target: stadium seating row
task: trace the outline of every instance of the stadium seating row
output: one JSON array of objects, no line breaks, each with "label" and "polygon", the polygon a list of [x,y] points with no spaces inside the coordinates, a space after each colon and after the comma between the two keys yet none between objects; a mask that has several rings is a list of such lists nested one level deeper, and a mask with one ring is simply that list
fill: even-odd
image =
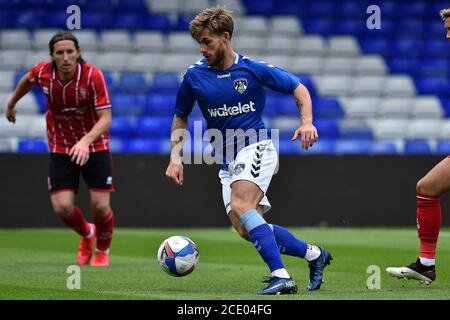
[{"label": "stadium seating row", "polygon": [[[314,121],[321,138],[332,139],[346,138],[357,139],[377,140],[394,139],[450,139],[450,120],[423,118],[414,119],[408,118],[374,118],[352,119],[319,118]],[[110,129],[112,136],[133,137],[162,138],[169,136],[172,119],[172,111],[162,115],[143,116],[115,115]],[[0,137],[46,137],[45,115],[34,115],[20,114],[15,125],[10,124],[4,118],[0,122]],[[273,118],[268,117],[264,119],[269,128],[278,129],[281,137],[288,139],[299,125],[299,119],[292,116],[277,116]],[[199,113],[191,115],[189,127],[193,128],[195,121],[202,123],[202,127],[206,128]]]},{"label": "stadium seating row", "polygon": [[[420,140],[383,140],[379,141],[373,140],[360,140],[344,139],[336,140],[322,139],[315,145],[307,151],[301,151],[297,143],[291,141],[287,139],[276,143],[281,154],[300,154],[304,155],[327,154],[347,155],[352,154],[386,155],[405,154],[417,155],[418,154],[434,154],[445,155],[450,153],[450,144],[448,141]],[[170,141],[158,139],[129,139],[111,138],[111,149],[113,153],[151,153],[170,154]],[[0,152],[40,153],[44,153],[48,152],[48,145],[46,141],[42,139],[38,139],[0,138]],[[201,148],[197,147],[191,146],[191,150],[201,150],[203,151],[211,146],[204,142]]]}]

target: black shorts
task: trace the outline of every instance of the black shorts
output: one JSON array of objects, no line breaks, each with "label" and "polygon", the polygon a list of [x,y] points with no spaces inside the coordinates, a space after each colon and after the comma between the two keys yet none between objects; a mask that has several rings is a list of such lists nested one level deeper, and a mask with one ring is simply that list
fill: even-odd
[{"label": "black shorts", "polygon": [[50,195],[58,192],[69,190],[77,192],[79,187],[80,172],[89,190],[103,192],[111,192],[115,191],[112,175],[112,158],[110,152],[107,150],[89,154],[89,160],[84,166],[80,166],[71,161],[71,157],[66,154],[51,153],[50,158],[48,182],[48,191]]}]

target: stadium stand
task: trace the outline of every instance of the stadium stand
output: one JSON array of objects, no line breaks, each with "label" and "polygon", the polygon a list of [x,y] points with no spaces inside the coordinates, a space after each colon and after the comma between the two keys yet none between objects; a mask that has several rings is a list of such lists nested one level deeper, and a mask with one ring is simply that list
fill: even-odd
[{"label": "stadium stand", "polygon": [[[233,37],[235,51],[253,58],[263,60],[297,74],[311,92],[316,124],[320,137],[319,143],[305,153],[289,138],[298,124],[298,112],[291,97],[267,90],[266,123],[280,130],[279,152],[290,154],[413,154],[448,153],[450,129],[449,43],[445,39],[445,31],[439,17],[439,10],[449,5],[439,0],[392,1],[388,0],[379,1],[382,13],[382,29],[369,30],[366,26],[368,1],[350,0],[330,0],[313,2],[302,0],[73,0],[20,0],[12,1],[0,0],[0,108],[3,113],[7,99],[19,78],[37,62],[48,59],[48,40],[58,29],[66,29],[67,7],[73,4],[79,5],[82,13],[81,30],[74,31],[80,42],[84,58],[103,70],[112,95],[114,117],[111,129],[113,152],[131,152],[168,153],[168,136],[177,87],[186,68],[201,58],[196,43],[190,38],[188,23],[198,11],[210,6],[221,5],[234,11],[236,18],[236,31]],[[4,118],[0,119],[0,152],[46,152],[44,120],[45,98],[37,89],[19,103],[18,122],[13,127]],[[199,110],[195,106],[192,117],[201,118]],[[399,11],[409,19],[397,19]]]}]

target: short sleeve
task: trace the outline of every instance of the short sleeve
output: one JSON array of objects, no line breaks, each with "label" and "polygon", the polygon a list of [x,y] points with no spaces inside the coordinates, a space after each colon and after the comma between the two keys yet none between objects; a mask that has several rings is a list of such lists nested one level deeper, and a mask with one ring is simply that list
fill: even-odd
[{"label": "short sleeve", "polygon": [[259,63],[259,68],[261,73],[263,84],[271,89],[279,92],[292,94],[297,87],[300,83],[300,79],[296,76],[289,72],[283,69],[277,67],[270,64],[263,63]]},{"label": "short sleeve", "polygon": [[39,77],[44,69],[49,63],[44,61],[37,64],[29,71],[28,75],[30,80],[29,81],[34,85],[40,85]]},{"label": "short sleeve", "polygon": [[111,108],[111,103],[109,91],[103,74],[100,70],[94,68],[92,75],[91,81],[89,89],[91,91],[94,102],[95,110],[99,110],[104,109]]},{"label": "short sleeve", "polygon": [[175,109],[175,115],[182,117],[187,117],[191,112],[196,99],[192,91],[192,86],[191,88],[189,75],[187,72],[184,76],[179,88],[177,94]]}]

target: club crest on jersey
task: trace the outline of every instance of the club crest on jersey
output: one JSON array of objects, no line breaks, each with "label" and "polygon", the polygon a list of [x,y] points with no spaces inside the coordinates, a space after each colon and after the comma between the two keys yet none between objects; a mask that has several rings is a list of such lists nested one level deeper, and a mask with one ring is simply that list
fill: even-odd
[{"label": "club crest on jersey", "polygon": [[233,174],[235,175],[239,175],[245,168],[245,164],[243,163],[239,163],[237,164],[236,164],[233,170]]},{"label": "club crest on jersey", "polygon": [[234,86],[235,90],[241,94],[247,89],[248,85],[247,79],[243,78],[239,78],[235,80],[234,81]]},{"label": "club crest on jersey", "polygon": [[84,88],[80,88],[79,90],[80,98],[82,99],[86,99],[87,97],[87,90]]}]

